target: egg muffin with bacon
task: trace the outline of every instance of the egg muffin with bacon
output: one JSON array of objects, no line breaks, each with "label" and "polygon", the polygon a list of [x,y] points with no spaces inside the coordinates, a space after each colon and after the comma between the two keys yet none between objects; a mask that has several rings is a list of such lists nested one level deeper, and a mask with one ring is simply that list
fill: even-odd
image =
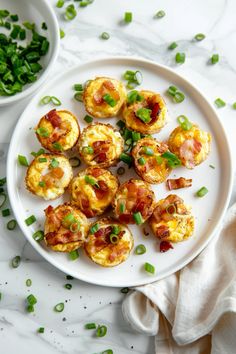
[{"label": "egg muffin with bacon", "polygon": [[182,124],[174,129],[170,135],[168,142],[169,150],[178,156],[182,163],[186,168],[191,169],[205,161],[210,151],[211,139],[211,134],[207,132],[202,130],[195,124],[190,123],[189,125]]},{"label": "egg muffin with bacon", "polygon": [[27,170],[26,176],[25,180],[27,189],[32,193],[47,200],[55,199],[62,195],[65,191],[69,184],[73,176],[72,168],[70,164],[68,159],[64,156],[59,154],[42,154],[36,157],[31,163]]},{"label": "egg muffin with bacon", "polygon": [[150,219],[149,218],[149,223],[154,234],[157,237],[162,241],[179,242],[187,239],[193,234],[194,228],[194,218],[191,212],[191,208],[184,203],[183,199],[182,199],[176,195],[172,194],[167,197],[158,201],[156,205],[153,213]]},{"label": "egg muffin with bacon", "polygon": [[134,242],[133,237],[130,231],[127,226],[121,223],[114,219],[110,218],[104,218],[97,221],[91,225],[86,242],[84,247],[87,254],[92,261],[102,266],[107,267],[112,267],[118,265],[123,262],[127,259],[133,247]]},{"label": "egg muffin with bacon", "polygon": [[46,245],[50,247],[52,250],[60,252],[70,252],[77,249],[83,245],[86,238],[87,233],[88,229],[88,224],[86,216],[77,208],[67,203],[55,207],[49,206],[45,209],[45,215],[46,217],[44,229],[44,238]]},{"label": "egg muffin with bacon", "polygon": [[139,91],[134,90],[129,93],[123,110],[123,117],[125,121],[127,128],[137,131],[144,134],[151,134],[159,132],[163,127],[166,123],[167,115],[167,110],[166,105],[163,99],[160,94],[150,91],[145,90]]},{"label": "egg muffin with bacon", "polygon": [[59,110],[53,109],[42,117],[39,122],[36,128],[36,135],[39,141],[44,148],[52,152],[56,152],[56,153],[68,150],[75,146],[78,140],[80,132],[80,128],[76,117],[70,112],[66,110]]},{"label": "egg muffin with bacon", "polygon": [[89,81],[84,90],[83,99],[85,106],[87,112],[93,116],[97,118],[106,118],[116,116],[119,112],[124,103],[126,96],[126,91],[123,83],[115,79],[106,77],[98,77],[93,80]]},{"label": "egg muffin with bacon", "polygon": [[98,165],[101,167],[108,167],[117,163],[122,152],[123,151],[124,143],[123,139],[118,131],[116,130],[109,124],[95,123],[97,124],[92,124],[85,128],[82,133],[79,140],[79,152],[82,158],[86,164],[93,166]]},{"label": "egg muffin with bacon", "polygon": [[168,150],[168,146],[162,142],[158,142],[155,138],[146,138],[140,139],[132,150],[132,153],[135,169],[138,175],[145,181],[154,184],[156,184],[164,182],[171,171],[171,169],[169,165],[168,160],[163,157]]},{"label": "egg muffin with bacon", "polygon": [[101,214],[108,208],[112,201],[118,188],[118,181],[117,177],[113,175],[110,171],[97,167],[91,167],[81,171],[80,171],[76,177],[74,177],[70,185],[71,199],[72,204],[75,205],[89,218],[96,216]]},{"label": "egg muffin with bacon", "polygon": [[151,215],[153,211],[154,207],[154,193],[151,189],[148,183],[141,180],[134,179],[130,179],[121,185],[118,190],[115,196],[113,203],[114,213],[119,221],[128,224],[135,224],[140,225],[146,221]]}]

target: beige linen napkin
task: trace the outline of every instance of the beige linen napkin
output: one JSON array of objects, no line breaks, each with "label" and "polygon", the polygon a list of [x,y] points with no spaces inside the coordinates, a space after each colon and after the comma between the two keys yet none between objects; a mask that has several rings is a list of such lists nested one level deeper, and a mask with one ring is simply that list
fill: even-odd
[{"label": "beige linen napkin", "polygon": [[194,260],[179,272],[157,282],[137,288],[126,296],[122,308],[124,317],[131,325],[136,330],[147,335],[155,336],[155,342],[156,354],[232,354],[236,353],[236,203],[227,212],[222,229],[205,250]]}]

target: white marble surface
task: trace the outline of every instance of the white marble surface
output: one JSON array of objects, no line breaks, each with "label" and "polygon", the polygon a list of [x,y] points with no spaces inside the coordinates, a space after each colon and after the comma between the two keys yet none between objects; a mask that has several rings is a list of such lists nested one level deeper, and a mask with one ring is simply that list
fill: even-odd
[{"label": "white marble surface", "polygon": [[[78,11],[78,17],[73,21],[66,23],[61,18],[61,10],[56,9],[61,26],[67,34],[62,41],[60,54],[52,75],[61,72],[71,66],[89,59],[117,55],[134,55],[150,59],[173,68],[197,86],[212,103],[219,96],[227,102],[227,106],[218,110],[220,118],[225,126],[234,154],[236,150],[236,111],[232,109],[231,104],[236,101],[236,24],[235,20],[236,4],[235,0],[179,0],[177,4],[174,0],[129,0],[125,1],[111,0],[95,0],[92,5]],[[151,354],[155,352],[152,338],[147,338],[134,332],[123,320],[121,312],[121,304],[123,296],[118,289],[107,288],[86,284],[77,280],[69,281],[74,285],[71,290],[64,289],[63,285],[67,282],[65,275],[44,261],[25,240],[19,229],[13,232],[7,231],[5,225],[8,218],[0,217],[0,290],[2,297],[0,304],[0,352],[4,354],[22,353],[27,354],[33,350],[35,354],[68,353],[89,354],[98,353],[110,347],[117,354],[139,353]],[[17,104],[0,109],[0,177],[5,176],[5,158],[9,141],[16,122],[29,99]],[[96,339],[91,332],[83,328],[86,322],[94,322],[106,324],[108,328],[107,337]],[[167,51],[167,45],[175,40],[179,45],[178,50],[186,52],[186,62],[182,65],[176,65],[174,59],[175,51]],[[30,292],[39,298],[33,315],[25,312],[25,299]],[[133,11],[133,23],[125,26],[120,23],[125,11]],[[23,261],[18,269],[11,269],[10,260],[16,255],[21,255]],[[207,63],[213,53],[220,53],[220,62],[214,66]],[[65,301],[65,310],[61,313],[55,313],[52,308],[56,303]],[[200,32],[206,34],[206,39],[198,44],[192,41],[193,36]],[[153,19],[153,15],[162,8],[167,14],[163,19]],[[108,41],[100,40],[99,35],[104,31],[109,32],[111,37]],[[33,283],[30,288],[25,287],[26,278],[31,278]],[[41,326],[45,327],[45,334],[38,334],[36,330]],[[50,0],[55,9],[56,0]],[[235,192],[231,201],[235,200]]]}]

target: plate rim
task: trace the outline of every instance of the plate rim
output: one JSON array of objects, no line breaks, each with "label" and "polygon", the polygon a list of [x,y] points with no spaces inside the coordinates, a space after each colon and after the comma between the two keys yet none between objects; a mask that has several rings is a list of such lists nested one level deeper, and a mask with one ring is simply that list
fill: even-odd
[{"label": "plate rim", "polygon": [[[161,275],[156,275],[146,279],[144,282],[136,281],[131,284],[130,287],[138,287],[144,285],[153,283],[175,273],[186,266],[188,264],[200,254],[212,240],[217,233],[218,233],[227,209],[229,205],[233,184],[233,161],[229,141],[224,127],[214,107],[198,88],[183,76],[171,68],[147,59],[135,56],[106,56],[104,57],[82,62],[71,67],[62,73],[56,76],[45,85],[42,85],[35,96],[31,98],[19,118],[12,134],[7,157],[7,187],[9,200],[16,219],[20,229],[26,239],[32,246],[45,260],[64,273],[67,273],[63,267],[48,254],[44,252],[43,248],[37,247],[33,238],[28,238],[24,232],[23,221],[18,216],[14,204],[14,196],[13,189],[11,186],[14,180],[11,176],[11,161],[12,150],[14,146],[14,138],[17,134],[18,128],[22,123],[24,115],[32,101],[33,100],[40,96],[41,92],[58,80],[76,69],[80,69],[81,67],[97,63],[98,65],[108,61],[114,65],[116,60],[125,61],[137,62],[136,65],[142,65],[142,63],[148,65],[153,65],[160,69],[165,71],[174,76],[174,78],[179,80],[196,92],[207,107],[216,117],[226,144],[225,148],[228,156],[227,162],[229,183],[226,190],[227,194],[224,202],[223,209],[219,218],[216,222],[214,229],[209,235],[207,239],[203,241],[201,246],[179,265],[176,266],[171,270],[165,272]],[[78,275],[72,271],[70,274],[77,279],[95,285],[111,287],[115,287],[130,286],[126,284],[119,283],[119,285],[110,284],[107,280],[102,283],[93,279],[88,279],[87,275],[81,274],[78,278]]]}]

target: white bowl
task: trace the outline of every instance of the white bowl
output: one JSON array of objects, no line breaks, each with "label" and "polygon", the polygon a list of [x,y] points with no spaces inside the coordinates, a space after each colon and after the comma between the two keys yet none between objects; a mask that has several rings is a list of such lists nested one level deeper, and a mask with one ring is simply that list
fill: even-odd
[{"label": "white bowl", "polygon": [[[50,43],[49,50],[47,54],[41,58],[40,62],[44,68],[38,73],[38,79],[34,83],[25,85],[22,90],[22,92],[17,93],[12,96],[0,96],[0,106],[8,105],[20,100],[31,94],[42,85],[42,83],[46,80],[51,69],[58,55],[60,42],[60,38],[59,27],[55,13],[50,5],[49,1],[45,0],[1,0],[1,9],[6,9],[12,14],[17,14],[19,17],[19,24],[21,25],[23,21],[28,21],[31,23],[35,23],[38,31],[42,35],[46,36]],[[46,23],[48,28],[46,31],[41,29],[42,22]],[[10,31],[5,30],[7,31],[3,33],[10,33]]]}]

